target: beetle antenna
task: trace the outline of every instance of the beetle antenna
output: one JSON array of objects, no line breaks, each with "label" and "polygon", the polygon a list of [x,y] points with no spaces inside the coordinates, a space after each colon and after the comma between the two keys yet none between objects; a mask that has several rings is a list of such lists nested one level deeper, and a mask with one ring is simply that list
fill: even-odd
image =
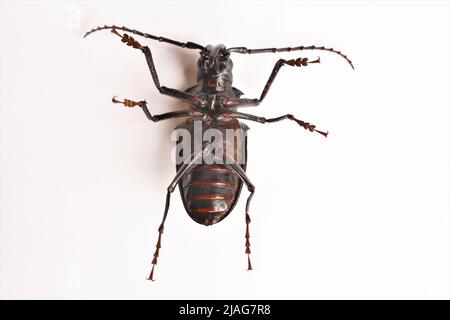
[{"label": "beetle antenna", "polygon": [[205,47],[193,42],[181,42],[167,38],[153,35],[139,31],[134,29],[130,29],[124,26],[121,27],[113,25],[111,26],[104,25],[102,28],[101,26],[92,29],[85,33],[84,38],[90,34],[97,31],[109,29],[116,29],[124,31],[138,35],[143,37],[148,38],[162,42],[170,43],[170,44],[184,48],[190,49],[205,50]]},{"label": "beetle antenna", "polygon": [[339,51],[332,48],[326,48],[323,46],[318,46],[313,45],[309,46],[288,47],[278,48],[271,48],[253,49],[249,49],[245,47],[234,47],[226,49],[229,52],[234,52],[244,54],[268,53],[285,52],[304,50],[322,50],[332,52],[337,54],[344,58],[350,65],[354,69],[352,61],[345,55]]}]

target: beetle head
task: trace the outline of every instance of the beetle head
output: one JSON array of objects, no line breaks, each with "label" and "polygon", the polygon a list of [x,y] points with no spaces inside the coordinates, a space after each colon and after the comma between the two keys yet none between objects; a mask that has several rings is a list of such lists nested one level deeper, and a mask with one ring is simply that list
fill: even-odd
[{"label": "beetle head", "polygon": [[218,45],[216,46],[208,45],[200,53],[200,57],[197,64],[198,68],[197,81],[202,82],[207,86],[214,86],[211,84],[216,84],[216,87],[226,88],[232,85],[232,70],[233,64],[230,58],[230,54],[224,45]]}]

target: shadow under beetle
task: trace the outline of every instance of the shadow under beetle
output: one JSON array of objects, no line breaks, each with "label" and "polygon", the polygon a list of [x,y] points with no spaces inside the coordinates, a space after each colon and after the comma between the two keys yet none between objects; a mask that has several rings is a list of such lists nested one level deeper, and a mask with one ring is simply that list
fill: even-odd
[{"label": "shadow under beetle", "polygon": [[[112,33],[120,37],[123,43],[144,53],[153,80],[160,93],[188,103],[190,109],[154,115],[149,112],[146,101],[137,102],[127,99],[120,101],[114,97],[111,101],[130,107],[140,106],[149,120],[156,122],[168,119],[183,117],[188,118],[176,127],[194,134],[195,121],[201,121],[202,130],[214,129],[224,134],[227,129],[247,131],[248,127],[237,119],[248,120],[263,123],[270,123],[287,119],[292,120],[305,129],[327,136],[328,132],[319,131],[313,124],[300,120],[289,114],[273,118],[266,118],[236,111],[237,107],[256,106],[263,101],[280,69],[284,66],[304,67],[310,64],[320,63],[320,58],[310,61],[306,58],[286,60],[281,58],[277,61],[259,98],[251,99],[241,97],[243,93],[232,86],[232,62],[230,58],[231,53],[249,54],[285,52],[304,50],[323,50],[338,54],[354,68],[347,56],[331,48],[312,46],[305,46],[278,48],[250,49],[243,47],[227,48],[223,45],[211,46],[204,46],[191,42],[179,42],[174,40],[145,33],[125,27],[111,26],[104,26],[93,29],[85,34],[85,37],[91,33],[101,30],[110,29]],[[158,230],[158,238],[152,262],[152,267],[148,280],[154,280],[154,270],[161,246],[161,238],[170,203],[170,196],[178,184],[184,206],[188,214],[194,221],[207,226],[219,222],[229,214],[237,202],[244,182],[251,194],[247,197],[245,220],[246,224],[245,247],[248,263],[248,270],[253,270],[250,260],[249,205],[256,189],[246,174],[247,152],[247,139],[245,134],[236,136],[237,143],[245,146],[243,150],[236,150],[226,142],[220,146],[224,152],[226,159],[218,164],[208,164],[199,159],[212,153],[212,144],[206,141],[197,153],[190,153],[188,160],[176,165],[177,174],[168,187],[163,218]],[[142,45],[128,34],[120,34],[117,30],[123,31],[188,49],[199,50],[200,56],[197,65],[197,84],[183,91],[161,86],[152,56],[150,48]],[[231,158],[226,150],[233,148]],[[236,161],[237,156],[244,160],[240,162]]]}]

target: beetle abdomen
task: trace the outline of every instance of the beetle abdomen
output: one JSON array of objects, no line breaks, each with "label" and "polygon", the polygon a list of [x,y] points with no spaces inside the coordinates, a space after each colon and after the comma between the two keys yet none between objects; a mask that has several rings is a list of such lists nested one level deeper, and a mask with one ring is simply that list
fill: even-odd
[{"label": "beetle abdomen", "polygon": [[238,175],[225,165],[210,165],[203,164],[195,166],[184,175],[179,184],[181,194],[186,211],[193,220],[201,224],[210,225],[219,222],[229,214],[235,205],[242,187],[242,183]]}]

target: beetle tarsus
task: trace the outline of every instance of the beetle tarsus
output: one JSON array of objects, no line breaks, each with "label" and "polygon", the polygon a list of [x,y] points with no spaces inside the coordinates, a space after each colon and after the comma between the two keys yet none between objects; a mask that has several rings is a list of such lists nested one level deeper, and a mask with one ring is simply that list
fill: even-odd
[{"label": "beetle tarsus", "polygon": [[113,27],[110,32],[120,37],[122,42],[126,44],[128,46],[130,46],[136,49],[143,50],[144,48],[139,42],[132,37],[125,33],[122,35],[117,31],[115,27]]},{"label": "beetle tarsus", "polygon": [[246,248],[245,253],[247,254],[248,260],[248,266],[247,271],[252,270],[253,270],[252,267],[250,259],[251,250],[250,247],[250,242],[249,237],[250,239],[249,225],[251,221],[250,217],[248,213],[247,212],[245,217],[246,221],[246,231],[245,235],[246,241],[245,246]]},{"label": "beetle tarsus", "polygon": [[320,57],[316,58],[318,59],[311,61],[307,61],[310,59],[306,58],[299,58],[295,59],[287,60],[282,59],[280,60],[282,64],[286,64],[292,66],[298,66],[296,67],[306,66],[309,64],[316,63],[320,63]]},{"label": "beetle tarsus", "polygon": [[132,107],[138,106],[142,107],[146,105],[146,101],[142,101],[136,102],[128,99],[124,99],[123,102],[115,98],[118,96],[114,96],[112,99],[112,101],[113,103],[122,104],[127,107],[131,108]]},{"label": "beetle tarsus", "polygon": [[156,265],[153,265],[149,276],[147,279],[148,280],[155,281],[154,278],[154,266]]},{"label": "beetle tarsus", "polygon": [[307,122],[300,120],[289,114],[289,115],[286,116],[291,120],[295,121],[298,124],[305,129],[310,131],[311,132],[316,132],[324,136],[326,138],[329,132],[325,132],[315,129],[316,126]]},{"label": "beetle tarsus", "polygon": [[158,238],[156,246],[156,249],[154,253],[152,263],[151,261],[152,267],[148,280],[154,281],[154,273],[155,265],[157,264],[157,260],[159,256],[159,251],[161,247],[161,240],[164,227],[162,223],[158,229]]}]

